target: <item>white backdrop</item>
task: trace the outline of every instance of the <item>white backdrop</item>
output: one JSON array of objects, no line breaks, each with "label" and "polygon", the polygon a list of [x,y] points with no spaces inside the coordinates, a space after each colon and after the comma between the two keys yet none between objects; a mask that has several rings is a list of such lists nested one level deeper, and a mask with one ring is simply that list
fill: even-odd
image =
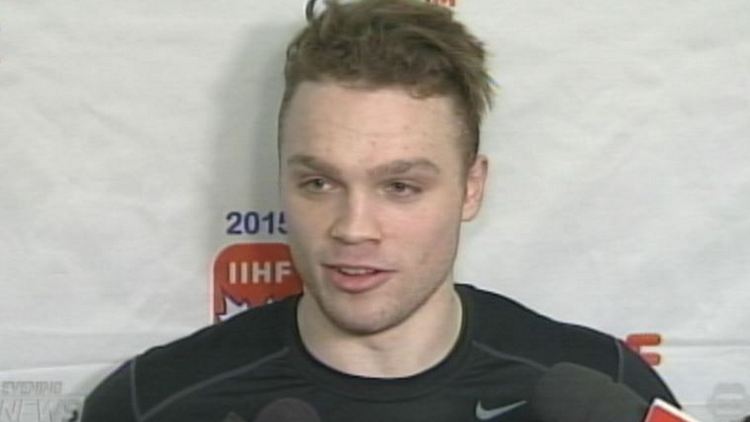
[{"label": "white backdrop", "polygon": [[[275,114],[280,93],[283,46],[303,21],[304,0],[238,1],[0,0],[0,421],[42,421],[38,408],[72,406],[118,363],[151,346],[182,336],[212,322],[213,264],[220,250],[236,243],[284,242],[275,175]],[[658,369],[690,412],[705,421],[728,421],[750,412],[750,104],[750,3],[745,0],[605,0],[455,0],[454,10],[489,47],[492,72],[500,88],[497,104],[484,129],[482,150],[491,157],[491,178],[485,206],[478,220],[465,227],[456,279],[504,293],[558,319],[589,325],[624,338],[633,333],[659,333],[661,342],[642,351],[660,355]],[[232,214],[255,217],[249,229],[234,225]]]}]

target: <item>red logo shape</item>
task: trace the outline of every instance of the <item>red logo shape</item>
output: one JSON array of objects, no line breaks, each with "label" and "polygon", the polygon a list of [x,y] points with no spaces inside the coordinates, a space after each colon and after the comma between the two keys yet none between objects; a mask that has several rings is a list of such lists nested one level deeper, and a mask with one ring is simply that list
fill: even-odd
[{"label": "red logo shape", "polygon": [[670,404],[662,399],[656,398],[650,407],[644,421],[651,422],[698,422],[698,421]]},{"label": "red logo shape", "polygon": [[456,0],[425,0],[429,3],[447,7],[455,7],[456,5]]},{"label": "red logo shape", "polygon": [[225,319],[245,309],[264,305],[301,292],[302,286],[300,278],[293,266],[288,245],[281,243],[242,243],[228,246],[219,253],[214,262],[212,290],[212,313],[215,322]]},{"label": "red logo shape", "polygon": [[661,334],[655,333],[636,333],[627,336],[626,343],[631,349],[637,353],[648,363],[652,366],[658,366],[662,360],[661,354],[652,352],[647,352],[642,349],[645,347],[654,347],[662,344],[662,338]]}]

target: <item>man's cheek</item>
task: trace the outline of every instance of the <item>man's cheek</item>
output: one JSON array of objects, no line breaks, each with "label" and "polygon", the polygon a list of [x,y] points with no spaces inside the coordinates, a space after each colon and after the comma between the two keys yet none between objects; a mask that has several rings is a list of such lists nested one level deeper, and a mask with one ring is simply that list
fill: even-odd
[{"label": "man's cheek", "polygon": [[299,204],[292,203],[287,211],[287,221],[288,231],[290,238],[297,238],[298,241],[303,241],[316,227],[321,225],[321,222],[317,220],[313,212],[308,209],[306,214],[304,207]]}]

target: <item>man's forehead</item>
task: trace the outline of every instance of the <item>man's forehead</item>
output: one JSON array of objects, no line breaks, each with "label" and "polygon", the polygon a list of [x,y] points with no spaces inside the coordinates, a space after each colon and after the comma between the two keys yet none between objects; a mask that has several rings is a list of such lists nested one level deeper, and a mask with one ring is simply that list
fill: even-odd
[{"label": "man's forehead", "polygon": [[324,82],[303,82],[297,89],[291,100],[286,120],[294,120],[297,125],[305,126],[304,130],[336,130],[354,135],[368,137],[387,137],[405,131],[424,132],[429,133],[446,132],[452,135],[463,130],[462,120],[455,111],[453,98],[446,96],[415,97],[402,87],[361,87],[328,81]]},{"label": "man's forehead", "polygon": [[[324,167],[328,170],[334,170],[331,165],[325,167],[320,164],[337,164],[339,168],[352,168],[352,163],[356,163],[360,170],[371,169],[370,173],[381,174],[391,174],[418,169],[437,172],[438,168],[453,166],[456,159],[460,159],[464,137],[462,120],[456,116],[450,98],[414,98],[403,89],[395,88],[350,88],[333,83],[305,82],[292,100],[280,133],[280,158],[286,165],[291,164]],[[304,159],[287,160],[295,155],[310,156]]]}]

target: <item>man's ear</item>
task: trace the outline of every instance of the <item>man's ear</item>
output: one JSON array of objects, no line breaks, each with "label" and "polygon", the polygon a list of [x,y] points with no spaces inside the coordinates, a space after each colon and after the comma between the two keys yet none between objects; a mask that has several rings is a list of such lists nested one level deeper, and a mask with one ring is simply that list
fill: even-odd
[{"label": "man's ear", "polygon": [[472,220],[477,214],[481,206],[483,198],[484,190],[488,169],[488,160],[486,156],[479,154],[469,168],[465,183],[465,193],[462,210],[462,220],[467,221]]}]

